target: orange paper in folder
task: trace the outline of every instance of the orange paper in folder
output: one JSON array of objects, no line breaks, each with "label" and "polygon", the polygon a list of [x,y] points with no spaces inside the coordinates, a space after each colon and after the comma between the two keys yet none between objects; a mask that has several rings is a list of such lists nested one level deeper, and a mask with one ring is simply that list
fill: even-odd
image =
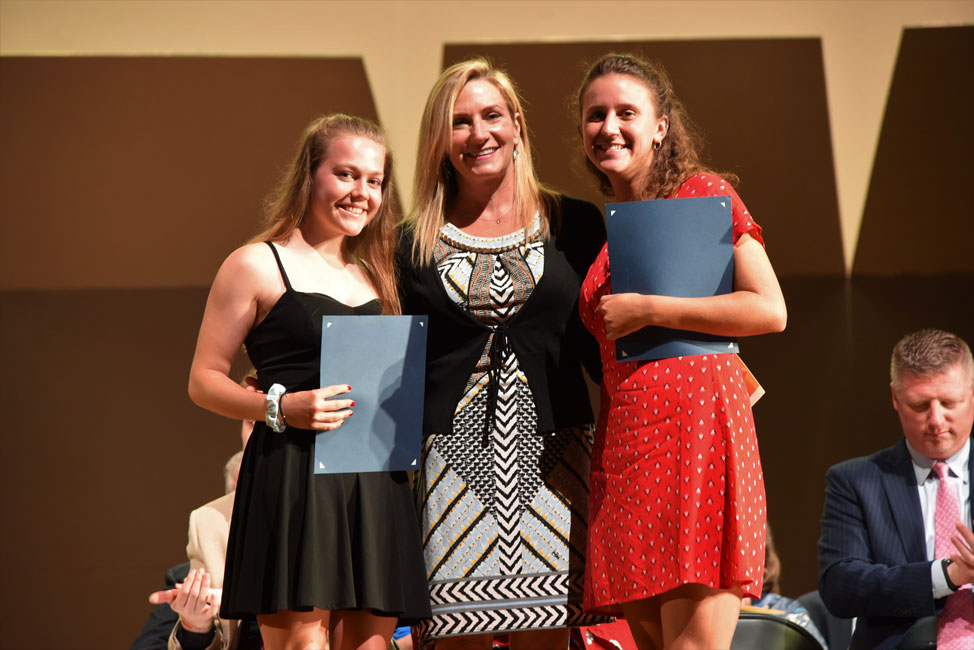
[{"label": "orange paper in folder", "polygon": [[740,357],[739,355],[735,355],[740,365],[743,372],[745,385],[749,395],[749,402],[752,407],[766,392]]}]

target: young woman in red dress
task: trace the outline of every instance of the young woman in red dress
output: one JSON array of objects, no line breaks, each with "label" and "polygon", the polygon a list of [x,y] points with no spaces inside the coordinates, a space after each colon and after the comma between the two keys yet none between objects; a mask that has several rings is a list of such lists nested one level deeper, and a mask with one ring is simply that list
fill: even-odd
[{"label": "young woman in red dress", "polygon": [[640,362],[616,361],[614,340],[649,325],[738,337],[783,330],[787,313],[780,287],[764,249],[761,231],[730,184],[699,163],[699,142],[663,71],[637,57],[609,54],[590,67],[578,93],[582,136],[588,167],[599,180],[604,193],[622,201],[725,195],[732,201],[735,275],[733,293],[705,298],[684,298],[611,292],[608,253],[604,247],[583,282],[580,305],[583,322],[600,341],[603,365],[602,404],[592,462],[589,542],[586,567],[585,607],[596,612],[624,614],[640,649],[729,648],[743,596],[760,597],[763,570],[766,511],[763,478],[744,371],[734,354],[710,354]]}]

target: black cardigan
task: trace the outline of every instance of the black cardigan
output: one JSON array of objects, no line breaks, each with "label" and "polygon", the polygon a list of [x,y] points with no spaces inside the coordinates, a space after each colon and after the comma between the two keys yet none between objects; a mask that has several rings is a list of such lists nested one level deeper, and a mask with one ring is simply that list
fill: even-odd
[{"label": "black cardigan", "polygon": [[[582,325],[578,312],[578,301],[580,286],[606,238],[602,214],[593,204],[565,196],[558,196],[559,206],[552,206],[551,235],[544,248],[544,272],[541,280],[517,313],[505,324],[498,326],[506,335],[532,390],[538,418],[538,431],[543,432],[592,423],[593,417],[587,388],[581,372],[582,363],[596,382],[601,379],[601,365],[597,343]],[[403,231],[397,252],[403,313],[429,315],[423,431],[430,433],[451,433],[455,409],[489,339],[491,329],[460,308],[447,294],[434,264],[415,265],[412,261],[412,233]]]}]

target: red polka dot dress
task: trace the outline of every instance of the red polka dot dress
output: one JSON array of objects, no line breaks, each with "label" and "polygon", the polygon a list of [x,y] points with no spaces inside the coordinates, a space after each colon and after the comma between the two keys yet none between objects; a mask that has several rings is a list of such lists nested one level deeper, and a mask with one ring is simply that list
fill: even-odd
[{"label": "red polka dot dress", "polygon": [[[764,567],[766,512],[764,485],[755,430],[742,368],[735,354],[709,354],[643,362],[617,362],[614,343],[606,339],[604,320],[597,308],[600,298],[611,291],[607,247],[603,247],[581,287],[580,314],[584,323],[600,342],[603,368],[602,403],[591,466],[590,523],[584,587],[584,608],[602,613],[619,613],[619,603],[651,597],[687,583],[698,583],[717,588],[740,587],[746,596],[760,598]],[[732,187],[718,176],[702,174],[688,179],[676,194],[676,198],[723,195],[731,197],[734,241],[746,233],[763,244],[761,231]]]}]

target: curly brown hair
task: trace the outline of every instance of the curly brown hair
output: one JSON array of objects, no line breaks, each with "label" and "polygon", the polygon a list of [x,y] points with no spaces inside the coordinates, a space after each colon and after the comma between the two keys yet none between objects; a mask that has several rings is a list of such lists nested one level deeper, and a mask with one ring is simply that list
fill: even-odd
[{"label": "curly brown hair", "polygon": [[[667,134],[654,154],[644,188],[636,195],[641,199],[665,198],[675,193],[683,182],[691,176],[700,173],[716,173],[701,162],[702,136],[679,100],[665,71],[661,65],[631,54],[608,53],[602,56],[589,67],[576,96],[576,106],[581,116],[582,98],[592,82],[601,77],[613,74],[629,76],[641,82],[650,92],[657,116],[668,116]],[[586,167],[597,179],[602,193],[610,197],[614,194],[608,177],[595,166],[586,155]],[[721,173],[724,178],[736,184],[737,178],[733,174]]]}]

